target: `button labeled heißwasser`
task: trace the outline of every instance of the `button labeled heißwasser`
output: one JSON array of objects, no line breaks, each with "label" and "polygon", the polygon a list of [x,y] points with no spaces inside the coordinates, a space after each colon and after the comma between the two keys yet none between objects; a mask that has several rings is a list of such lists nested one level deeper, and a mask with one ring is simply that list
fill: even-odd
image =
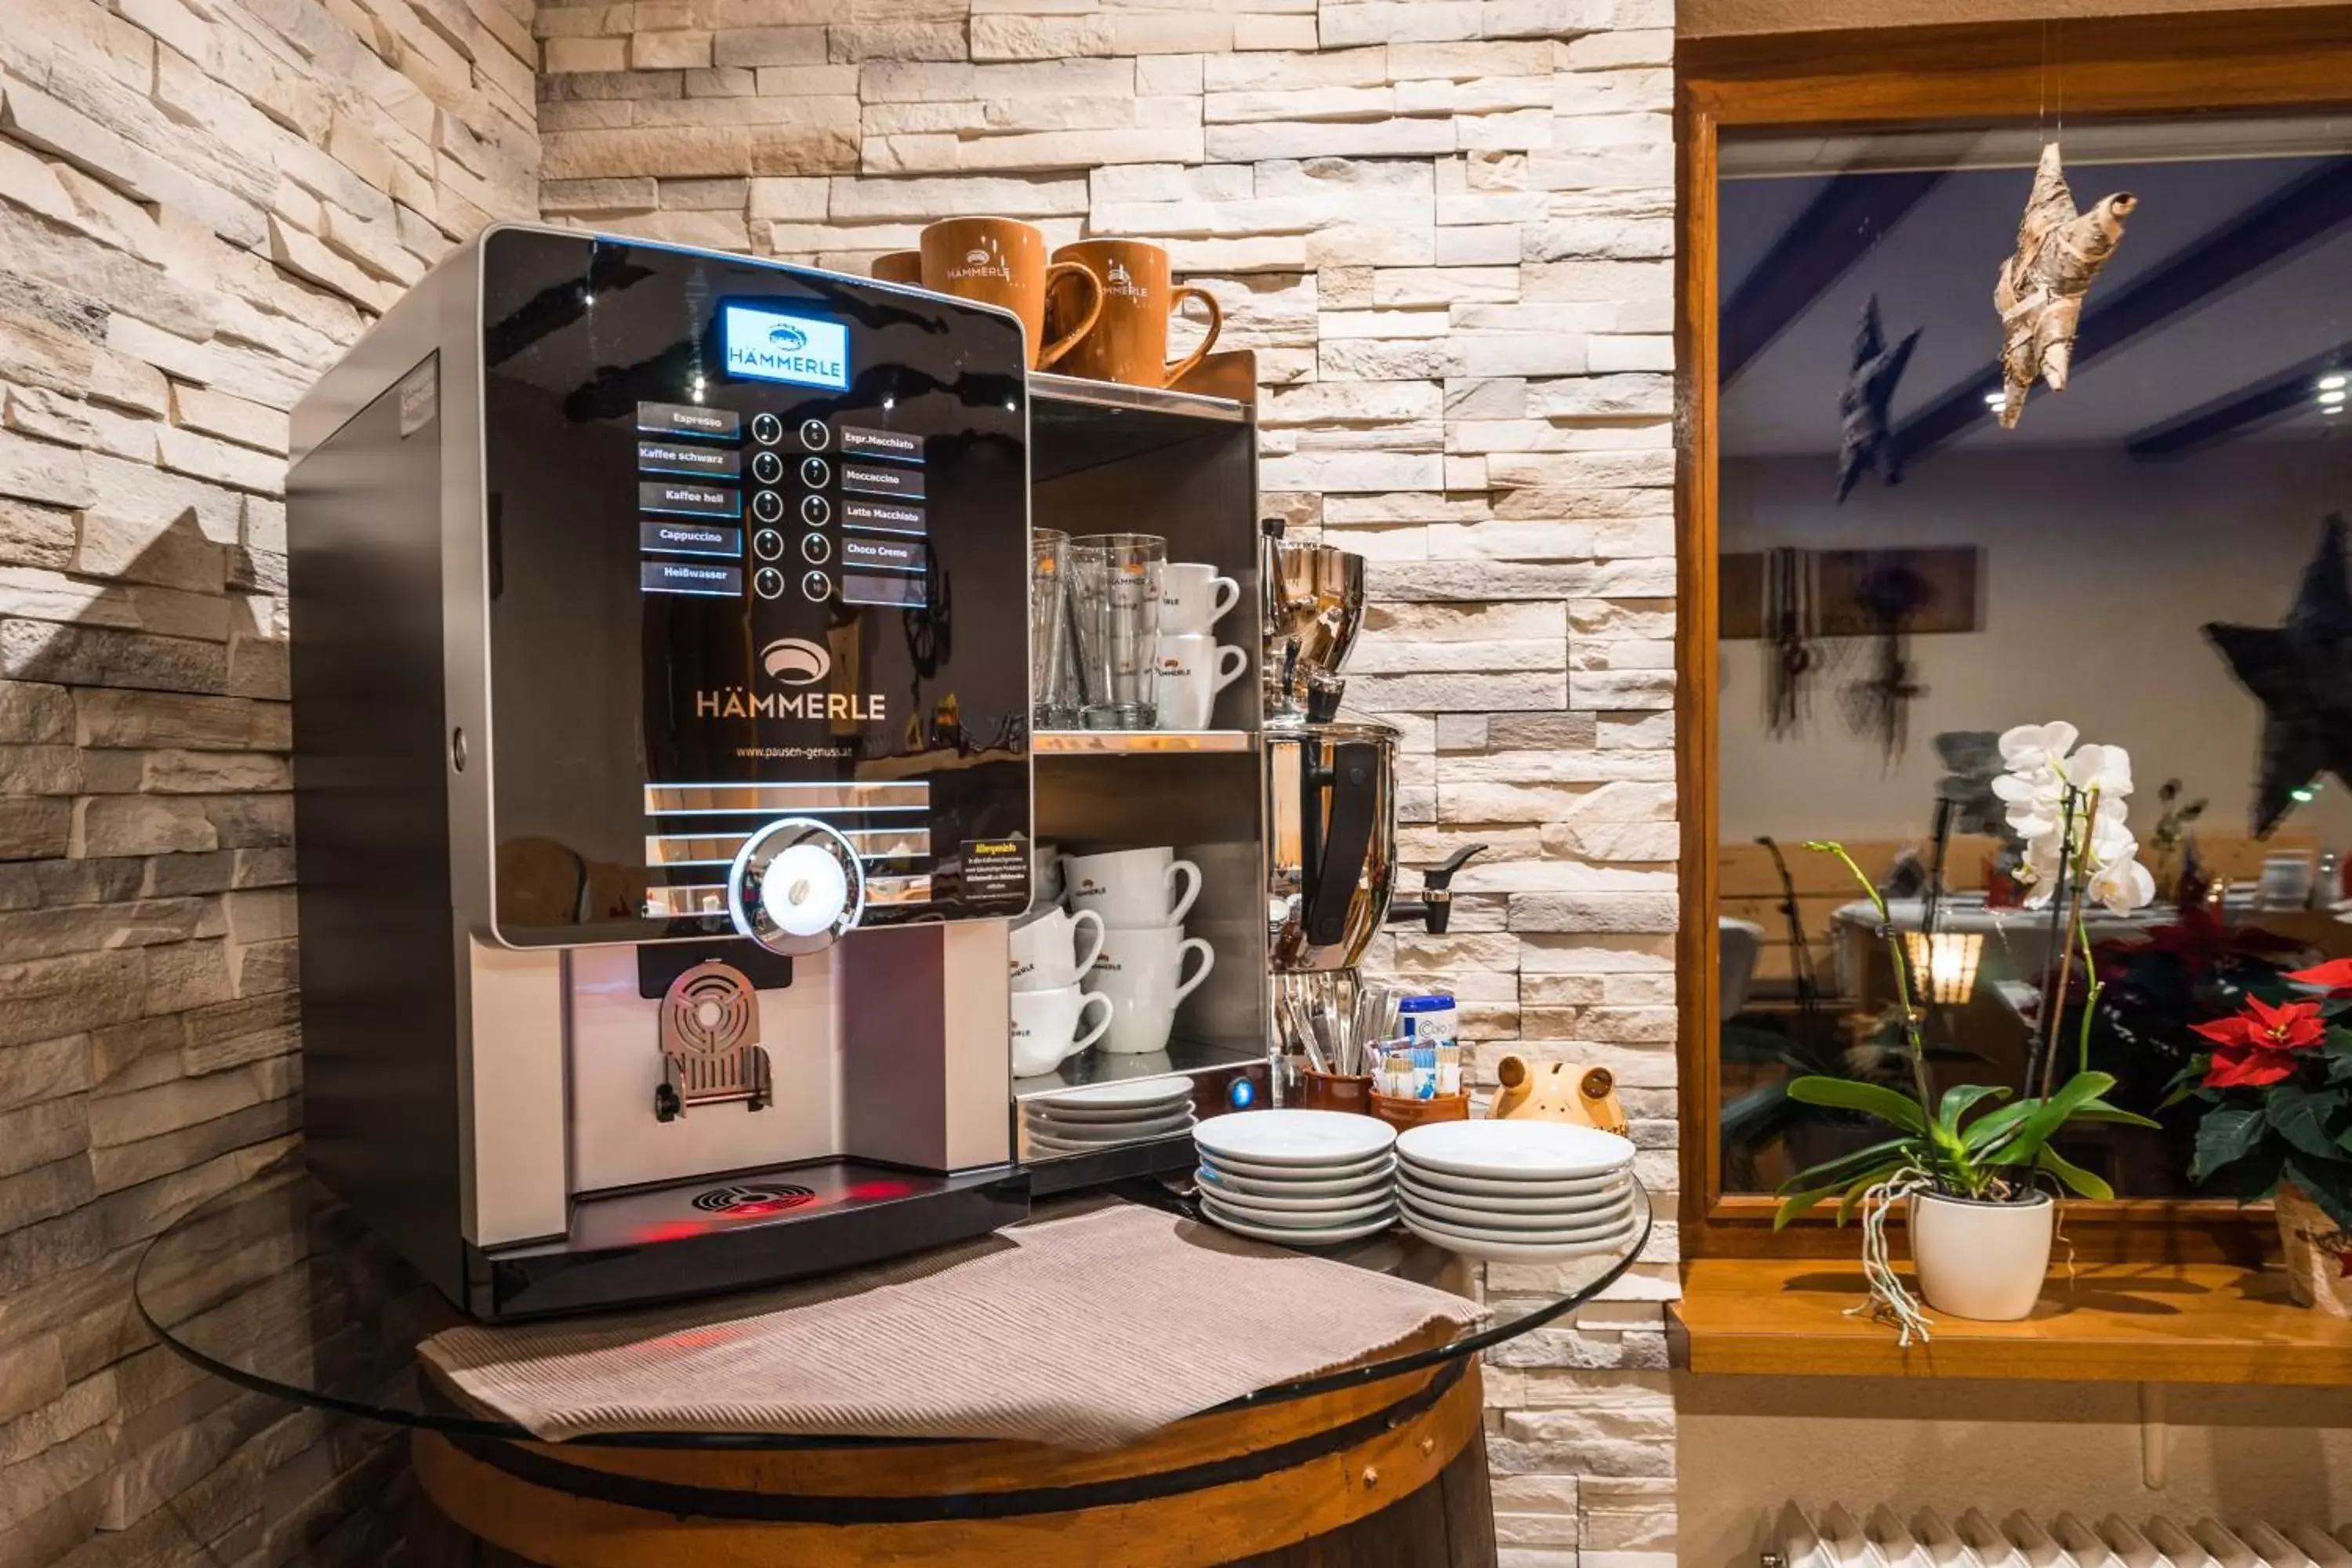
[{"label": "button labeled hei\u00dfwasser", "polygon": [[684,562],[647,561],[641,563],[641,587],[643,591],[698,595],[739,597],[742,589],[742,574],[739,567],[710,565]]}]

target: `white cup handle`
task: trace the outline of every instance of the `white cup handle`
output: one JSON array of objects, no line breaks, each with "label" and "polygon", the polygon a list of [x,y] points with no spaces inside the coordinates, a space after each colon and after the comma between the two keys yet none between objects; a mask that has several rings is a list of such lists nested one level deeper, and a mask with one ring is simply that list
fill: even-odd
[{"label": "white cup handle", "polygon": [[1201,889],[1202,879],[1200,869],[1196,864],[1188,860],[1179,859],[1171,862],[1164,874],[1163,886],[1171,886],[1180,874],[1188,879],[1188,886],[1167,917],[1169,925],[1178,925],[1196,900]]},{"label": "white cup handle", "polygon": [[1071,925],[1074,932],[1091,921],[1094,932],[1092,945],[1087,949],[1083,957],[1076,961],[1076,973],[1082,977],[1091,970],[1101,952],[1106,938],[1106,927],[1101,916],[1094,910],[1080,910],[1072,917]]},{"label": "white cup handle", "polygon": [[1215,676],[1214,689],[1221,691],[1230,685],[1243,674],[1248,664],[1248,655],[1243,647],[1237,645],[1221,645],[1216,651],[1218,666]]},{"label": "white cup handle", "polygon": [[1078,1054],[1094,1044],[1106,1033],[1111,1023],[1115,1006],[1110,997],[1103,992],[1086,993],[1076,1020],[1082,1025],[1088,1009],[1097,1002],[1102,1003],[1102,1017],[1091,1031],[1083,1034],[1071,1042],[1065,1057]]},{"label": "white cup handle", "polygon": [[1212,588],[1213,608],[1210,619],[1213,624],[1232,610],[1238,601],[1242,592],[1236,580],[1228,576],[1220,575],[1213,578]]},{"label": "white cup handle", "polygon": [[1185,953],[1197,951],[1202,955],[1202,963],[1189,979],[1182,980],[1175,990],[1173,1002],[1179,1004],[1202,983],[1214,966],[1215,955],[1212,945],[1203,938],[1189,938],[1180,945],[1178,962],[1180,973]]}]

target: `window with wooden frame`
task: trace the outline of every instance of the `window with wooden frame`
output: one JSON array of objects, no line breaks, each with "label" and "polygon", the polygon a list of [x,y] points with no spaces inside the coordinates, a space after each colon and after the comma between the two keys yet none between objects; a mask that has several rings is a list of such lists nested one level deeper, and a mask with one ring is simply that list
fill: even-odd
[{"label": "window with wooden frame", "polygon": [[[1801,843],[1839,838],[1893,894],[1892,925],[1916,937],[1941,1081],[2014,1081],[2037,1049],[2116,1072],[2137,1109],[2158,1110],[2198,1022],[2216,1016],[2236,978],[2352,950],[2338,852],[2352,851],[2352,782],[2320,774],[2260,834],[2259,807],[2266,713],[2207,626],[2284,621],[2335,513],[2352,510],[2352,6],[1684,42],[1680,75],[1682,429],[1679,760],[1682,831],[1683,1247],[1689,1256],[1853,1252],[1822,1215],[1774,1233],[1772,1189],[1792,1169],[1872,1135],[1775,1094],[1799,1070],[1867,1078],[1884,1069],[1890,974],[1877,915],[1842,867]],[[2019,849],[1989,785],[1990,735],[2051,719],[2132,750],[2137,776],[2129,821],[2160,894],[2149,909],[2092,926],[2093,964],[2117,982],[2082,1031],[2083,986],[2055,978],[2066,942],[2044,917],[2011,907]],[[2011,429],[1993,292],[2051,142],[2079,207],[2132,190],[2124,238],[2086,295],[2064,395],[2034,386]],[[2093,1129],[2067,1150],[2119,1197],[2069,1205],[2068,1241],[2080,1257],[2252,1259],[2267,1226],[2188,1181],[2189,1119],[2170,1111],[2164,1131]]]}]

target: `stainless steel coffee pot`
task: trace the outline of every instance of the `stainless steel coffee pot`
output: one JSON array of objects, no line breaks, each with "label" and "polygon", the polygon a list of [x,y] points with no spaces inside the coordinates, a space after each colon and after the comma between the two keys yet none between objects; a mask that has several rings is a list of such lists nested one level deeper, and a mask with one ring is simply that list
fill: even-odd
[{"label": "stainless steel coffee pot", "polygon": [[1262,667],[1267,720],[1329,718],[1338,707],[1342,684],[1339,675],[1361,629],[1365,606],[1365,562],[1362,556],[1329,546],[1286,541],[1280,519],[1262,523],[1262,621],[1265,642]]},{"label": "stainless steel coffee pot", "polygon": [[1265,809],[1269,850],[1270,963],[1276,972],[1328,972],[1355,965],[1386,917],[1395,873],[1394,802],[1397,731],[1370,722],[1272,724],[1264,731]]}]

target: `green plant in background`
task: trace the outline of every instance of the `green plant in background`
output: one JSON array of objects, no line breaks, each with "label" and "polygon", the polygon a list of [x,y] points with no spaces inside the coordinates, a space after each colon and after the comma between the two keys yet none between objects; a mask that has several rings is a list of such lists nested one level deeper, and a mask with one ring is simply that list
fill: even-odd
[{"label": "green plant in background", "polygon": [[1966,1084],[1935,1094],[1919,1014],[1913,1005],[1909,964],[1882,895],[1840,843],[1815,840],[1806,848],[1837,857],[1872,901],[1893,966],[1897,1013],[1911,1077],[1911,1092],[1845,1078],[1812,1075],[1788,1083],[1787,1097],[1801,1103],[1858,1112],[1894,1127],[1898,1135],[1798,1173],[1781,1184],[1776,1228],[1834,1196],[1842,1224],[1872,1189],[1892,1182],[1912,1181],[1952,1197],[2005,1201],[2033,1188],[2043,1173],[2081,1196],[2112,1198],[2113,1191],[2102,1178],[2060,1157],[2049,1145],[2059,1131],[2077,1123],[2114,1123],[2154,1127],[2154,1121],[2110,1104],[2102,1098],[2116,1081],[2110,1074],[2081,1070],[2047,1095],[2021,1099],[2007,1086]]}]

